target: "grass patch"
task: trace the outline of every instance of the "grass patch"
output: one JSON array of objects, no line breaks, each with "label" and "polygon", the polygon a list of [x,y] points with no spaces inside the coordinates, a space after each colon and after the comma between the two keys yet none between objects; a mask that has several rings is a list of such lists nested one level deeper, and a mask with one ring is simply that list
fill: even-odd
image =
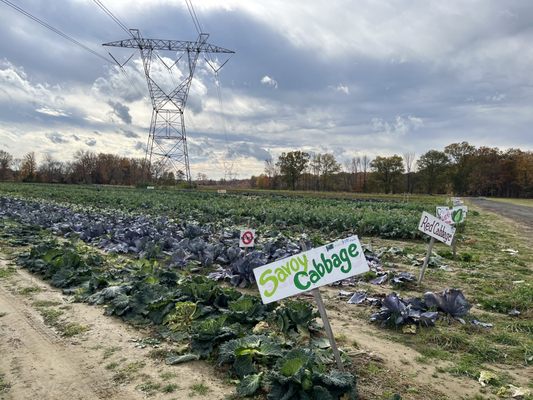
[{"label": "grass patch", "polygon": [[420,350],[420,353],[422,357],[439,359],[442,360],[448,360],[453,357],[452,356],[449,352],[439,348],[428,347]]},{"label": "grass patch", "polygon": [[105,349],[103,354],[103,358],[104,360],[109,358],[116,352],[122,349],[120,348],[122,347],[115,346],[114,347],[110,347]]},{"label": "grass patch", "polygon": [[166,349],[162,349],[158,348],[160,349],[153,349],[149,351],[148,356],[149,358],[157,360],[163,360],[171,353]]},{"label": "grass patch", "polygon": [[151,396],[155,394],[159,389],[161,386],[161,384],[156,382],[151,381],[147,381],[137,386],[136,387],[137,390],[141,391],[147,395],[147,396]]},{"label": "grass patch", "polygon": [[141,361],[135,361],[137,362],[132,362],[128,364],[123,368],[118,371],[114,374],[113,379],[116,383],[129,383],[133,381],[137,377],[138,373],[145,365],[145,363]]},{"label": "grass patch", "polygon": [[105,369],[110,370],[115,370],[119,365],[120,364],[116,362],[112,362],[108,364],[105,367]]},{"label": "grass patch", "polygon": [[41,292],[41,290],[39,287],[33,286],[29,286],[31,287],[25,287],[18,290],[18,293],[21,295],[28,296],[32,294]]},{"label": "grass patch", "polygon": [[62,311],[50,308],[41,308],[40,307],[39,312],[43,318],[45,324],[51,326],[55,326],[58,324],[60,316],[63,316],[63,312]]},{"label": "grass patch", "polygon": [[482,368],[481,364],[480,364],[478,359],[474,356],[469,354],[465,354],[459,358],[459,360],[454,363],[454,365],[448,368],[440,369],[439,372],[447,372],[453,375],[458,376],[465,376],[473,379],[477,379]]},{"label": "grass patch", "polygon": [[75,323],[69,322],[58,327],[63,337],[72,337],[87,331],[89,330],[89,327],[87,326]]},{"label": "grass patch", "polygon": [[11,267],[6,267],[8,268],[4,268],[0,269],[0,279],[5,279],[11,277],[15,272],[16,271],[15,268]]},{"label": "grass patch", "polygon": [[160,391],[163,393],[172,393],[176,391],[180,387],[176,384],[168,384],[161,387]]},{"label": "grass patch", "polygon": [[208,386],[207,386],[202,382],[191,385],[189,388],[192,391],[188,394],[191,396],[197,396],[195,395],[204,396],[211,391],[210,390]]},{"label": "grass patch", "polygon": [[176,377],[176,374],[171,372],[164,372],[160,374],[160,377],[163,381],[167,381]]},{"label": "grass patch", "polygon": [[499,333],[491,334],[490,339],[494,342],[500,344],[514,346],[518,346],[521,344],[521,340],[515,336],[510,334],[506,332],[497,332]]},{"label": "grass patch", "polygon": [[496,291],[494,287],[484,288],[484,292],[490,296],[479,297],[478,301],[484,309],[485,309],[502,313],[506,313],[515,308],[521,311],[530,310],[533,306],[533,285],[525,283],[514,285],[510,287],[508,282],[502,282],[503,286],[498,286]]},{"label": "grass patch", "polygon": [[137,362],[132,362],[126,365],[127,366],[123,369],[125,370],[132,373],[136,373],[140,371],[145,365],[146,364],[142,361],[135,361]]},{"label": "grass patch", "polygon": [[11,386],[10,383],[5,380],[5,375],[0,373],[0,393],[4,393],[8,391],[9,390]]},{"label": "grass patch", "polygon": [[62,304],[61,302],[48,300],[37,300],[32,303],[33,306],[37,308],[42,308],[58,306]]},{"label": "grass patch", "polygon": [[54,328],[64,337],[72,337],[81,333],[85,332],[90,329],[87,326],[72,322],[65,322],[60,320],[60,318],[63,314],[63,311],[55,309],[48,307],[41,307],[37,308],[39,312],[43,318],[45,324]]}]

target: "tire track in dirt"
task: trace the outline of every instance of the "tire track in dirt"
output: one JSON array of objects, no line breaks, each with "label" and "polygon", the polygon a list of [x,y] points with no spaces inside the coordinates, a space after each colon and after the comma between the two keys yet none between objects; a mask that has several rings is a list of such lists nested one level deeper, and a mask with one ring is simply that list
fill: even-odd
[{"label": "tire track in dirt", "polygon": [[85,369],[76,352],[71,351],[62,345],[60,340],[50,329],[39,322],[37,315],[17,302],[16,298],[0,286],[0,308],[8,314],[2,318],[0,326],[1,344],[5,350],[1,363],[9,367],[8,379],[12,386],[7,398],[20,399],[61,399],[65,398],[86,399],[125,399],[129,397],[114,395],[102,382],[101,376]]}]

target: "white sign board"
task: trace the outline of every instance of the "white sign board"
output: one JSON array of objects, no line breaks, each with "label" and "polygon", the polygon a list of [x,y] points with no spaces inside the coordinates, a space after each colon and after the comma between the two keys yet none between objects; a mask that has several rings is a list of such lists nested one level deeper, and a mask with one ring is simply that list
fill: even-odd
[{"label": "white sign board", "polygon": [[312,249],[254,269],[255,278],[264,304],[270,303],[288,297],[302,293],[324,285],[348,278],[355,275],[367,272],[369,268],[361,245],[357,236],[352,236],[327,245]]},{"label": "white sign board", "polygon": [[449,207],[445,206],[437,206],[436,209],[436,216],[441,220],[447,223],[448,224],[453,224],[452,215],[452,211]]},{"label": "white sign board", "polygon": [[153,190],[156,188],[153,186],[147,186],[147,188],[145,189],[149,190]]},{"label": "white sign board", "polygon": [[451,211],[452,220],[455,224],[464,222],[464,219],[465,221],[468,210],[469,209],[465,206],[455,206]]},{"label": "white sign board", "polygon": [[227,193],[226,189],[218,189],[217,192],[219,194],[225,194]]},{"label": "white sign board", "polygon": [[245,229],[240,231],[240,234],[239,247],[243,248],[254,247],[255,243],[255,230],[249,229]]},{"label": "white sign board", "polygon": [[457,206],[462,205],[464,204],[462,200],[460,198],[456,197],[452,197],[451,199],[453,206]]},{"label": "white sign board", "polygon": [[423,213],[418,226],[418,230],[448,245],[452,244],[453,237],[455,233],[455,228],[434,216],[424,211]]}]

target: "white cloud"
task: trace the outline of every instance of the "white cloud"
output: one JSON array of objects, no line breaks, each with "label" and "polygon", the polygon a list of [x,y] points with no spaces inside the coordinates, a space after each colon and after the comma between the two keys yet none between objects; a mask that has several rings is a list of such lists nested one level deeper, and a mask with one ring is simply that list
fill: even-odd
[{"label": "white cloud", "polygon": [[260,81],[263,85],[272,87],[277,89],[278,87],[278,82],[274,79],[267,75],[266,75],[262,77]]},{"label": "white cloud", "polygon": [[65,110],[58,109],[54,109],[44,106],[41,107],[34,110],[40,113],[52,116],[67,116],[69,115],[63,111]]},{"label": "white cloud", "polygon": [[420,118],[408,115],[407,117],[397,116],[394,121],[388,122],[380,118],[373,118],[371,121],[371,126],[373,131],[378,133],[396,137],[403,136],[410,132],[417,130],[424,125],[424,121]]},{"label": "white cloud", "polygon": [[347,85],[339,84],[338,84],[335,89],[337,92],[344,93],[344,94],[348,95],[350,94],[350,90],[348,86]]}]

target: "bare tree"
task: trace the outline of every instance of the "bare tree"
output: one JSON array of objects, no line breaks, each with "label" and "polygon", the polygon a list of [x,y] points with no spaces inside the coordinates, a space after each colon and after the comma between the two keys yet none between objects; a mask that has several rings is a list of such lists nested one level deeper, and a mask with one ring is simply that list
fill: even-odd
[{"label": "bare tree", "polygon": [[30,182],[34,181],[36,177],[37,167],[36,157],[34,152],[30,152],[23,156],[20,173],[20,179],[24,181]]},{"label": "bare tree", "polygon": [[366,192],[367,190],[367,173],[370,166],[371,160],[366,154],[364,154],[361,159],[361,164],[360,164],[363,174],[363,191]]},{"label": "bare tree", "polygon": [[279,177],[280,173],[279,166],[276,164],[272,158],[268,158],[270,159],[265,160],[265,174],[267,175],[269,183],[269,189],[273,189],[277,188],[277,184]]},{"label": "bare tree", "polygon": [[11,154],[3,150],[0,150],[0,180],[5,180],[9,178],[12,172],[10,168],[12,164],[13,160],[13,158]]},{"label": "bare tree", "polygon": [[357,189],[358,184],[357,180],[359,169],[360,171],[361,165],[361,157],[357,156],[358,157],[353,157],[350,161],[350,173],[352,177],[352,182],[353,190]]},{"label": "bare tree", "polygon": [[322,155],[319,153],[314,153],[312,156],[311,161],[309,167],[315,181],[315,190],[320,190],[320,177],[322,169]]},{"label": "bare tree", "polygon": [[405,165],[405,169],[407,176],[407,193],[412,193],[412,181],[411,176],[413,164],[417,155],[413,152],[407,152],[403,154],[403,160]]},{"label": "bare tree", "polygon": [[62,181],[63,177],[63,163],[54,159],[48,152],[45,156],[38,169],[39,177],[40,180],[46,182],[52,182],[57,183]]}]

